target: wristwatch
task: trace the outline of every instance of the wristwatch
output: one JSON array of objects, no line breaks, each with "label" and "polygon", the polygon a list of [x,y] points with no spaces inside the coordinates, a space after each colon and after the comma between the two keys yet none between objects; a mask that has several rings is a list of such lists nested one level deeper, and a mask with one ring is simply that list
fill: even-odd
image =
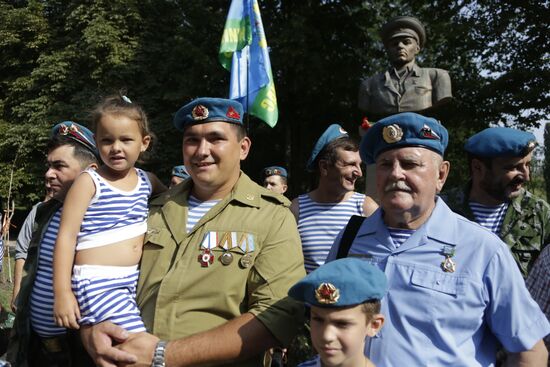
[{"label": "wristwatch", "polygon": [[155,349],[151,367],[165,367],[165,349],[167,342],[162,340],[160,340],[157,344]]}]

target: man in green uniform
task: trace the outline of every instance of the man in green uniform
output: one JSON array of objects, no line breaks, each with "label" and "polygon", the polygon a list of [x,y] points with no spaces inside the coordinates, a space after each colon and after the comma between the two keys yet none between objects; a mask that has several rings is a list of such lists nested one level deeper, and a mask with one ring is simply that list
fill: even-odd
[{"label": "man in green uniform", "polygon": [[464,190],[456,189],[447,193],[444,198],[454,211],[488,228],[498,235],[509,247],[525,279],[542,249],[550,242],[550,207],[548,203],[532,194],[524,188],[524,184],[530,180],[530,164],[532,157],[532,152],[536,145],[534,134],[510,128],[496,127],[486,129],[468,139],[465,145],[470,167],[471,178]]},{"label": "man in green uniform", "polygon": [[[171,189],[151,202],[148,225],[140,270],[137,299],[148,333],[133,334],[129,336],[116,325],[105,323],[82,329],[84,343],[96,363],[101,366],[113,366],[120,362],[151,366],[217,365],[260,366],[265,349],[289,343],[304,313],[300,305],[286,296],[291,285],[304,276],[303,261],[296,223],[289,209],[288,200],[255,184],[240,169],[240,162],[247,157],[251,144],[242,124],[243,108],[237,101],[212,98],[200,98],[181,108],[175,116],[174,124],[183,134],[183,157],[191,179]],[[122,341],[116,348],[111,346],[111,340]]]}]

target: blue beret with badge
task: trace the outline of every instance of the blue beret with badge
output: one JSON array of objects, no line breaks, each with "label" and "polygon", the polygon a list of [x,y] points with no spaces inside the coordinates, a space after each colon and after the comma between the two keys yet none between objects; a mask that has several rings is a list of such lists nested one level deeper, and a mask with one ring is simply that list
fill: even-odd
[{"label": "blue beret with badge", "polygon": [[172,174],[170,175],[175,176],[184,179],[184,180],[190,177],[189,172],[188,174],[187,170],[184,165],[177,165],[179,166],[174,166],[172,170]]},{"label": "blue beret with badge", "polygon": [[57,136],[64,136],[68,138],[79,143],[89,150],[97,157],[99,157],[99,153],[95,143],[94,134],[87,128],[75,122],[71,121],[64,121],[57,124],[52,128],[51,135],[52,137]]},{"label": "blue beret with badge", "polygon": [[239,125],[243,124],[243,105],[237,101],[228,99],[204,97],[205,98],[197,98],[179,109],[176,114],[173,121],[174,125],[178,130],[183,131],[186,126],[198,124],[218,121],[231,123]]},{"label": "blue beret with badge", "polygon": [[429,149],[443,156],[448,143],[448,133],[446,129],[440,122],[433,118],[410,112],[406,112],[390,116],[378,121],[369,128],[363,137],[360,146],[360,152],[362,160],[367,164],[375,163],[376,159],[380,153],[392,149],[404,147],[421,147]]},{"label": "blue beret with badge", "polygon": [[287,170],[285,168],[278,166],[272,166],[264,168],[263,173],[263,177],[268,177],[274,175],[278,175],[287,178],[288,176]]},{"label": "blue beret with badge", "polygon": [[385,274],[377,267],[362,259],[350,257],[326,263],[308,274],[288,290],[289,296],[312,306],[332,308],[352,306],[360,304],[370,300],[381,300],[387,292],[387,280]]},{"label": "blue beret with badge", "polygon": [[531,133],[511,128],[499,127],[492,127],[484,130],[474,135],[467,140],[464,147],[467,152],[475,156],[491,158],[495,157],[504,156],[522,157],[528,154],[535,148],[537,144],[535,136]]},{"label": "blue beret with badge", "polygon": [[325,131],[317,141],[314,147],[311,155],[307,163],[306,168],[311,172],[315,171],[316,165],[316,159],[325,146],[331,142],[339,138],[344,137],[349,137],[348,133],[338,124],[331,124]]}]

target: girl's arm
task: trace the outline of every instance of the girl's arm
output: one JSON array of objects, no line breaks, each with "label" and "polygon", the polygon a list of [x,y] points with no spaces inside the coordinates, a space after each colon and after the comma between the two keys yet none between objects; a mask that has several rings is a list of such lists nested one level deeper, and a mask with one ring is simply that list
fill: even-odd
[{"label": "girl's arm", "polygon": [[54,259],[53,263],[54,317],[56,324],[63,327],[78,329],[79,327],[80,312],[78,304],[71,288],[71,279],[74,260],[77,237],[86,211],[95,193],[95,184],[89,174],[81,174],[73,183],[66,196],[64,202],[60,226],[54,249]]},{"label": "girl's arm", "polygon": [[160,181],[156,175],[150,172],[146,172],[151,183],[152,188],[152,192],[151,196],[154,196],[159,194],[167,190],[167,187]]}]

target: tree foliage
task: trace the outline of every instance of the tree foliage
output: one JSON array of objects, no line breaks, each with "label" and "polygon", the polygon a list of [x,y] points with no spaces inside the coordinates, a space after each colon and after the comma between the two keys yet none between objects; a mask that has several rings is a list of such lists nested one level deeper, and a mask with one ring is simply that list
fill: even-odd
[{"label": "tree foliage", "polygon": [[[464,166],[463,143],[466,137],[490,124],[502,124],[524,128],[537,125],[548,115],[548,29],[546,25],[549,3],[532,1],[496,2],[429,0],[411,2],[382,0],[335,0],[323,1],[261,0],[260,5],[268,42],[279,103],[279,123],[273,130],[252,117],[249,129],[253,142],[252,151],[243,169],[255,179],[264,165],[278,164],[289,166],[291,173],[291,196],[305,191],[312,182],[304,167],[315,140],[328,124],[338,122],[354,135],[362,116],[357,108],[357,89],[361,78],[385,69],[387,65],[378,30],[385,20],[396,15],[413,14],[425,22],[429,40],[418,61],[422,65],[449,69],[452,79],[455,102],[438,116],[450,130],[451,142],[447,156],[454,163],[449,184],[459,184]],[[173,115],[181,105],[198,96],[227,96],[229,75],[217,62],[217,54],[229,1],[202,0],[188,1],[135,0],[87,1],[68,0],[38,1],[39,0],[0,2],[0,196],[6,196],[12,170],[15,192],[20,205],[36,201],[42,192],[44,145],[52,125],[68,118],[88,125],[88,111],[104,96],[122,90],[145,108],[157,137],[155,155],[146,167],[166,179],[172,165],[181,164],[181,137],[171,125]]]}]

